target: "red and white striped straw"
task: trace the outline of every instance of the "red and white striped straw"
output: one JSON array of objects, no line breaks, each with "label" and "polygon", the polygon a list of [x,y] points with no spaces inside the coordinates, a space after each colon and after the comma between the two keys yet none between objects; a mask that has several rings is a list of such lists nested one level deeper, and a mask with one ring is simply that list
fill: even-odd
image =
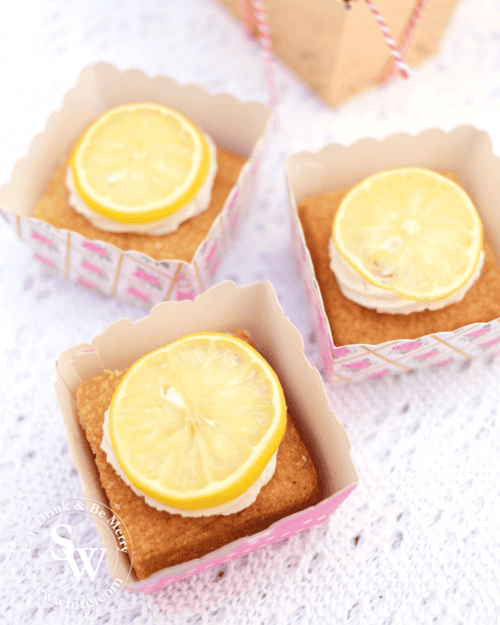
[{"label": "red and white striped straw", "polygon": [[[413,38],[416,29],[422,17],[424,11],[428,3],[428,0],[418,0],[417,4],[405,30],[399,49],[403,58],[409,47]],[[394,76],[396,72],[396,67],[394,63],[387,74],[383,76],[379,82],[379,84],[384,85],[388,83]]]},{"label": "red and white striped straw", "polygon": [[370,0],[365,0],[366,3],[377,21],[390,50],[395,60],[395,64],[399,69],[401,76],[408,79],[410,75],[410,70],[408,66],[404,61],[397,45],[391,35],[388,27],[383,17],[374,3]]}]

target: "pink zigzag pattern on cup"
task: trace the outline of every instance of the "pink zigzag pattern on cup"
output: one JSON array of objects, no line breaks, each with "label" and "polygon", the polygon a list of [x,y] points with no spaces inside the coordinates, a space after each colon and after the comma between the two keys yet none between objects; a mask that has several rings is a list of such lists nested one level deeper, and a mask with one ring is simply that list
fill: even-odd
[{"label": "pink zigzag pattern on cup", "polygon": [[318,305],[316,308],[316,315],[319,326],[322,333],[325,333],[326,329],[326,326],[324,317],[321,309]]},{"label": "pink zigzag pattern on cup", "polygon": [[453,360],[453,358],[452,357],[448,357],[443,360],[436,362],[431,365],[433,367],[438,367],[443,366],[452,362]]},{"label": "pink zigzag pattern on cup", "polygon": [[366,368],[371,366],[373,364],[367,359],[362,359],[364,360],[360,360],[350,363],[346,363],[341,366],[346,369],[355,371],[362,370]]},{"label": "pink zigzag pattern on cup", "polygon": [[331,351],[333,358],[338,358],[347,355],[351,353],[351,351],[349,348],[342,346],[344,347],[333,348]]},{"label": "pink zigzag pattern on cup", "polygon": [[478,346],[482,348],[487,348],[497,344],[500,343],[500,336],[483,343],[479,343]]},{"label": "pink zigzag pattern on cup", "polygon": [[404,353],[415,350],[416,349],[421,346],[422,346],[423,342],[420,340],[414,340],[416,341],[412,341],[392,347],[392,350],[404,352]]},{"label": "pink zigzag pattern on cup", "polygon": [[434,356],[439,354],[439,350],[438,349],[434,349],[427,352],[413,356],[413,359],[418,360],[426,360]]},{"label": "pink zigzag pattern on cup", "polygon": [[478,338],[491,331],[491,327],[490,326],[486,326],[486,327],[478,329],[464,335],[464,338],[468,338],[472,340]]},{"label": "pink zigzag pattern on cup", "polygon": [[326,345],[321,347],[320,351],[323,364],[323,369],[324,367],[325,374],[329,374],[333,372],[335,368],[334,361],[331,357],[331,349],[330,345]]},{"label": "pink zigzag pattern on cup", "polygon": [[105,248],[94,243],[89,241],[84,241],[81,246],[101,256],[108,257],[108,253],[106,249]]},{"label": "pink zigzag pattern on cup", "polygon": [[91,290],[96,291],[98,290],[98,286],[87,280],[81,277],[79,277],[77,281],[78,284],[87,288]]},{"label": "pink zigzag pattern on cup", "polygon": [[218,243],[214,242],[206,258],[206,265],[209,273],[212,278],[219,266],[220,258],[218,252]]},{"label": "pink zigzag pattern on cup", "polygon": [[127,293],[147,303],[150,301],[148,295],[137,289],[131,286],[129,286],[126,290]]},{"label": "pink zigzag pattern on cup", "polygon": [[386,369],[381,370],[370,374],[366,377],[371,378],[379,379],[386,376],[386,375],[390,374],[390,370],[386,368]]},{"label": "pink zigzag pattern on cup", "polygon": [[101,268],[94,265],[85,259],[81,264],[81,267],[88,270],[93,272],[101,276],[104,275],[104,271]]},{"label": "pink zigzag pattern on cup", "polygon": [[133,276],[140,280],[148,283],[154,286],[159,286],[159,282],[158,277],[143,270],[138,268],[134,271]]},{"label": "pink zigzag pattern on cup", "polygon": [[241,210],[237,207],[236,209],[233,209],[229,222],[229,227],[231,231],[235,231],[237,228],[241,214]]},{"label": "pink zigzag pattern on cup", "polygon": [[55,267],[55,264],[50,260],[44,257],[37,253],[35,253],[35,257],[38,261],[47,266],[54,267]]},{"label": "pink zigzag pattern on cup", "polygon": [[50,247],[50,248],[54,248],[55,247],[54,242],[50,238],[46,237],[35,231],[32,231],[30,236],[35,240],[36,240]]},{"label": "pink zigzag pattern on cup", "polygon": [[178,291],[177,294],[177,300],[180,301],[190,299],[188,300],[193,300],[195,296],[194,292],[192,291]]}]

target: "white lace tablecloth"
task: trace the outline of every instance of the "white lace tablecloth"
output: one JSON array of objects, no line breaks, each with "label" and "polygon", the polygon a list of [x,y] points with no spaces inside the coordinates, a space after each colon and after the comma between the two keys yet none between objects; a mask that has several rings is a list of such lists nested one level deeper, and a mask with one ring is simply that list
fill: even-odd
[{"label": "white lace tablecloth", "polygon": [[[65,348],[89,340],[123,315],[138,320],[144,312],[119,301],[106,301],[82,288],[46,274],[3,220],[0,224],[0,395],[1,399],[0,514],[0,619],[8,624],[55,623],[210,624],[214,623],[271,625],[304,623],[403,624],[493,624],[500,616],[499,474],[500,438],[500,359],[483,361],[329,390],[333,407],[348,430],[361,484],[327,523],[229,563],[223,573],[208,571],[146,596],[121,591],[99,610],[74,612],[45,608],[24,581],[17,540],[20,527],[43,505],[57,498],[78,497],[82,489],[70,458],[65,432],[53,388],[55,359]],[[196,82],[211,91],[228,91],[243,100],[268,101],[261,50],[215,2],[204,0],[90,0],[78,3],[67,0],[4,4],[0,24],[0,184],[8,180],[12,168],[85,65],[105,59],[124,69],[137,66],[150,75],[167,74],[182,83]],[[397,80],[384,89],[370,89],[333,112],[285,68],[277,63],[281,135],[271,137],[252,216],[246,225],[240,242],[218,274],[242,284],[270,278],[286,312],[308,341],[309,325],[305,299],[288,247],[283,156],[302,149],[316,150],[331,140],[349,143],[363,136],[383,137],[394,132],[417,132],[428,127],[451,128],[468,122],[490,132],[496,154],[500,154],[500,3],[496,0],[460,0],[437,55],[415,69],[410,81]]]}]

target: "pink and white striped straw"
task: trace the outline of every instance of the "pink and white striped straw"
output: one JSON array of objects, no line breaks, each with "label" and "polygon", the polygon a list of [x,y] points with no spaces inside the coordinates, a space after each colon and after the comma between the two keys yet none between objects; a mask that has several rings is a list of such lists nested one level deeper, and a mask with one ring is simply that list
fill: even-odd
[{"label": "pink and white striped straw", "polygon": [[[416,29],[422,17],[424,11],[428,3],[428,0],[418,0],[411,18],[408,23],[399,47],[403,59],[413,38]],[[396,72],[396,67],[394,63],[389,71],[383,76],[379,82],[379,84],[384,85],[388,83],[394,76]]]},{"label": "pink and white striped straw", "polygon": [[[256,18],[260,41],[264,51],[264,60],[267,86],[268,90],[270,108],[274,110],[278,102],[277,91],[271,35],[269,27],[266,13],[264,9],[262,0],[251,0]],[[248,28],[249,20],[246,23]]]},{"label": "pink and white striped straw", "polygon": [[383,17],[374,3],[370,0],[365,0],[366,3],[377,21],[390,50],[395,60],[395,64],[399,69],[401,76],[408,79],[410,75],[410,70],[408,66],[404,61],[397,45],[391,35],[388,27]]}]

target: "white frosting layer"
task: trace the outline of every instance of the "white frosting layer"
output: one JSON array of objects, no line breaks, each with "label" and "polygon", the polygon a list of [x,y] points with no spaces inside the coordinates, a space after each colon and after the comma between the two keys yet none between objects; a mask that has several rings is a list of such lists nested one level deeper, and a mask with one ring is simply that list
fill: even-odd
[{"label": "white frosting layer", "polygon": [[195,510],[186,510],[170,507],[160,502],[145,494],[133,484],[131,482],[123,470],[113,449],[109,432],[109,409],[105,414],[105,418],[103,426],[103,436],[101,444],[101,449],[106,453],[108,462],[112,465],[116,472],[127,485],[139,496],[143,497],[147,504],[161,511],[166,511],[172,514],[179,514],[185,517],[197,517],[217,515],[229,515],[240,511],[248,507],[254,503],[260,491],[271,479],[274,473],[276,466],[277,450],[274,454],[257,480],[247,490],[234,500],[228,502],[217,506]]},{"label": "white frosting layer", "polygon": [[476,269],[466,284],[450,296],[436,300],[426,301],[419,301],[404,299],[389,290],[383,289],[372,284],[363,278],[344,258],[339,252],[332,238],[330,238],[329,246],[330,266],[335,275],[340,289],[345,297],[366,308],[374,309],[378,312],[396,314],[407,314],[429,310],[436,310],[457,302],[461,301],[467,292],[480,275],[484,262],[484,254],[482,250]]},{"label": "white frosting layer", "polygon": [[141,223],[122,223],[106,217],[96,212],[87,205],[80,196],[75,187],[71,167],[68,166],[66,176],[66,185],[69,193],[68,202],[77,212],[81,214],[94,226],[104,231],[117,232],[133,232],[152,235],[160,235],[176,231],[181,223],[199,214],[208,208],[211,200],[213,183],[217,172],[217,152],[215,144],[209,136],[204,134],[209,147],[211,163],[207,176],[197,195],[192,200],[170,215],[157,221]]}]

